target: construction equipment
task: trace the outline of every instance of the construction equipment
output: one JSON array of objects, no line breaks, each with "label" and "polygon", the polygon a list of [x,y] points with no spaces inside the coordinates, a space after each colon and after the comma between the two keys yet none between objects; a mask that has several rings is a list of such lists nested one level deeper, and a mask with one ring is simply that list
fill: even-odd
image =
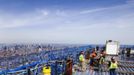
[{"label": "construction equipment", "polygon": [[119,42],[117,41],[108,40],[107,42],[106,40],[106,54],[111,55],[118,55],[119,51]]},{"label": "construction equipment", "polygon": [[43,74],[46,75],[51,75],[51,68],[48,64],[47,66],[44,66],[43,69]]}]

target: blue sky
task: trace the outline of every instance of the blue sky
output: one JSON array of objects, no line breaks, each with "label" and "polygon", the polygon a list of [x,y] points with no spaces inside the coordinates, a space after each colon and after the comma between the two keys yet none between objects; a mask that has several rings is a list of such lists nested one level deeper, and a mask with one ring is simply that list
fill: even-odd
[{"label": "blue sky", "polygon": [[134,0],[0,0],[0,34],[1,34],[0,38],[0,42],[5,43],[15,43],[24,42],[28,43],[30,42],[51,43],[63,43],[90,44],[101,44],[105,43],[105,40],[110,40],[108,39],[117,40],[121,42],[121,44],[134,44],[134,34],[133,36],[134,30]]}]

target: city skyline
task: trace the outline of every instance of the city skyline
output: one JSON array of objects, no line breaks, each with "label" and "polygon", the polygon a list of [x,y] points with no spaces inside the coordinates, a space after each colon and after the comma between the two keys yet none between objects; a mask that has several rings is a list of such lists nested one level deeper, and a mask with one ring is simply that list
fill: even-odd
[{"label": "city skyline", "polygon": [[120,42],[122,44],[134,44],[134,37],[133,33],[134,33],[133,27],[134,29],[134,0],[0,0],[0,34],[1,34],[0,38],[0,42],[3,43],[16,43],[22,42],[27,43],[31,42],[52,43],[60,43],[81,44],[101,44],[105,43],[106,40],[116,40]]}]

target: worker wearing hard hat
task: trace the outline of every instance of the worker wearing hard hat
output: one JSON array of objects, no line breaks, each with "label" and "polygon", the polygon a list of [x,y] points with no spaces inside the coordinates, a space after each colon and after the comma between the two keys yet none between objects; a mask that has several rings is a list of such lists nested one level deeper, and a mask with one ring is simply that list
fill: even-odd
[{"label": "worker wearing hard hat", "polygon": [[97,54],[94,48],[93,49],[93,50],[90,56],[90,60],[89,64],[90,64],[89,68],[90,72],[90,75],[93,75],[94,67],[95,57],[97,57]]},{"label": "worker wearing hard hat", "polygon": [[108,65],[109,67],[109,71],[110,75],[117,75],[116,72],[117,67],[118,69],[117,60],[116,62],[114,57],[112,57],[111,60]]}]

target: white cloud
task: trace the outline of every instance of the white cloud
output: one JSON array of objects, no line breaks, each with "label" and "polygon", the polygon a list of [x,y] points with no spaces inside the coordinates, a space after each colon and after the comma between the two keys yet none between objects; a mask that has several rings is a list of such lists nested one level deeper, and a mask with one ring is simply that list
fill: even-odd
[{"label": "white cloud", "polygon": [[43,12],[44,16],[47,16],[48,14],[48,12],[44,11]]},{"label": "white cloud", "polygon": [[39,10],[38,8],[37,12],[41,13],[45,16],[48,16],[50,12],[47,10]]},{"label": "white cloud", "polygon": [[[131,35],[133,32],[133,31],[130,32],[134,26],[134,20],[133,9],[132,11],[133,6],[131,5],[126,4],[124,5],[116,6],[112,7],[100,8],[89,10],[84,10],[82,11],[78,10],[75,12],[71,13],[69,13],[73,11],[71,10],[68,12],[64,10],[60,10],[52,11],[43,9],[28,13],[24,14],[20,14],[16,15],[17,14],[9,14],[1,13],[0,16],[3,16],[1,17],[0,18],[0,28],[4,28],[4,29],[8,28],[12,28],[16,29],[18,27],[22,28],[20,27],[24,26],[26,27],[30,25],[34,25],[38,27],[40,25],[42,25],[42,29],[36,29],[29,28],[28,30],[24,29],[16,31],[8,31],[2,32],[3,38],[2,40],[8,41],[17,39],[17,41],[21,40],[26,41],[38,40],[39,41],[58,42],[77,43],[89,43],[90,41],[96,43],[98,43],[95,41],[101,40],[101,42],[107,40],[107,39],[111,39],[124,40],[128,39],[133,41],[133,38],[134,36]],[[130,37],[125,37],[129,35]],[[50,27],[49,29],[46,27]],[[125,41],[127,42],[129,40]],[[130,33],[130,35],[129,34],[127,33]],[[6,35],[3,34],[8,34]]]},{"label": "white cloud", "polygon": [[98,8],[94,9],[86,10],[80,12],[80,14],[87,14],[96,12],[103,11],[106,9],[109,9],[107,8]]},{"label": "white cloud", "polygon": [[42,11],[38,12],[34,11],[35,12],[32,12],[24,14],[12,14],[8,13],[4,14],[6,13],[1,13],[0,16],[1,16],[0,19],[0,28],[11,28],[25,26],[39,24],[42,22],[41,19],[45,19],[44,20],[48,17],[45,16],[48,16],[49,13],[46,11]]},{"label": "white cloud", "polygon": [[127,5],[128,4],[132,4],[133,5],[134,4],[134,0],[126,0]]},{"label": "white cloud", "polygon": [[[128,3],[120,5],[110,7],[106,7],[93,9],[89,9],[81,11],[80,14],[91,14],[103,12],[112,11],[113,13],[117,11],[121,11],[119,10],[126,12],[124,11],[130,8],[134,7],[134,6],[130,4],[131,2],[133,4],[134,2],[134,0],[130,0],[131,1],[127,1],[130,2],[130,3]],[[123,13],[122,11],[121,13]]]},{"label": "white cloud", "polygon": [[[41,9],[36,11],[24,14],[17,14],[19,15],[13,14],[7,14],[9,15],[2,13],[0,16],[2,15],[4,16],[0,18],[0,26],[1,24],[0,28],[11,28],[24,26],[33,25],[41,25],[39,24],[43,25],[58,26],[66,25],[67,26],[78,26],[89,25],[87,26],[95,25],[99,25],[100,23],[105,24],[105,21],[107,25],[107,23],[112,21],[113,23],[116,22],[122,18],[119,17],[123,16],[125,16],[132,13],[130,10],[131,13],[129,13],[127,9],[128,9],[134,6],[131,6],[126,4],[126,5],[115,6],[113,7],[100,8],[89,10],[85,10],[80,12],[80,14],[78,14],[78,12],[73,13],[71,14],[64,11],[66,10],[56,10],[55,12],[49,11],[45,9]],[[125,22],[125,20],[127,19],[123,18],[123,22]],[[119,23],[119,22],[115,24],[121,24],[121,22]],[[120,15],[120,16],[117,15],[117,13]],[[109,18],[104,18],[107,17],[108,17],[109,15]],[[129,19],[129,18],[130,17],[126,18]],[[121,27],[121,25],[118,26]],[[123,26],[124,28],[124,25]]]},{"label": "white cloud", "polygon": [[62,10],[56,10],[56,15],[58,16],[67,17],[68,16],[66,12]]},{"label": "white cloud", "polygon": [[0,29],[3,28],[11,28],[20,27],[32,25],[44,25],[44,27],[49,25],[53,25],[54,27],[54,24],[59,24],[61,22],[65,22],[63,21],[67,18],[64,18],[68,16],[65,11],[58,10],[54,11],[50,11],[42,9],[38,10],[40,9],[37,10],[29,13],[19,14],[14,14],[6,13],[8,14],[2,13],[1,12],[0,16],[4,16],[2,17],[0,17]]}]

